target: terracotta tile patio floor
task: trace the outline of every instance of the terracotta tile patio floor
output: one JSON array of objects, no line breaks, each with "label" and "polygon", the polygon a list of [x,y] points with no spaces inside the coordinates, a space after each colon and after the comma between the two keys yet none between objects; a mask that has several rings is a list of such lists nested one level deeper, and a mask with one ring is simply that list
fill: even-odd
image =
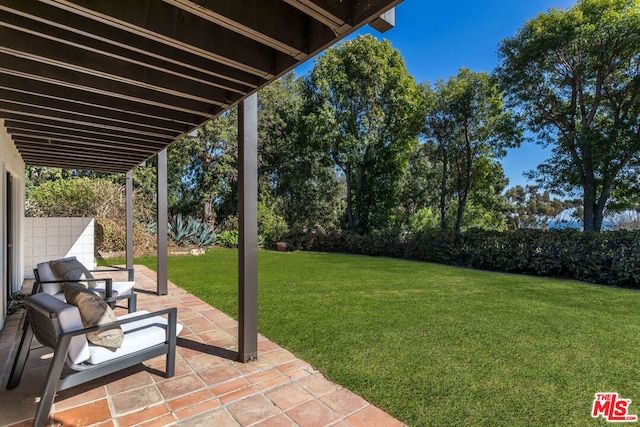
[{"label": "terracotta tile patio floor", "polygon": [[[260,335],[258,360],[245,364],[237,362],[237,321],[171,283],[166,296],[154,295],[156,273],[142,266],[136,266],[136,290],[138,294],[138,309],[154,310],[170,307],[178,307],[178,321],[185,326],[178,338],[175,376],[168,379],[163,376],[164,356],[152,360],[142,365],[58,393],[52,409],[50,423],[56,426],[158,426],[257,426],[265,427],[288,426],[319,426],[354,427],[403,426],[400,422],[346,389],[331,382],[307,363]],[[21,334],[23,311],[8,316],[4,329],[0,333],[0,374],[2,378],[0,393],[0,426],[30,426],[32,421],[52,352],[35,341],[20,384],[15,390],[5,390],[14,354]]]}]

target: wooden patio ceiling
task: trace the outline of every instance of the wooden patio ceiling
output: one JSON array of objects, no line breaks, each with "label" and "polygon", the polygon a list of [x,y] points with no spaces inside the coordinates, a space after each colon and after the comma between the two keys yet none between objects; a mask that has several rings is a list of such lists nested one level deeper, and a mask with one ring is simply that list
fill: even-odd
[{"label": "wooden patio ceiling", "polygon": [[275,79],[360,27],[375,20],[403,0],[0,0],[0,117],[26,164],[98,171],[126,172]]}]

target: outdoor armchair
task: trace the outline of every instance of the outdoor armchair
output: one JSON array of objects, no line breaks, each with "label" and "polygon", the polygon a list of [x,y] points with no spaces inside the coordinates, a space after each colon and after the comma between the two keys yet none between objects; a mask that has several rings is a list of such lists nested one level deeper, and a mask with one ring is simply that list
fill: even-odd
[{"label": "outdoor armchair", "polygon": [[[140,311],[116,317],[106,303],[97,295],[84,289],[72,289],[78,296],[66,297],[79,305],[69,304],[45,292],[38,293],[27,298],[25,304],[29,321],[18,350],[6,389],[14,389],[19,383],[34,335],[41,344],[54,350],[33,425],[41,426],[46,424],[56,392],[99,378],[161,355],[166,354],[166,378],[174,375],[175,366],[176,338],[183,326],[177,323],[177,308],[170,308],[154,312]],[[87,326],[87,315],[92,316],[97,314],[103,317],[95,326]],[[62,377],[65,363],[74,372]],[[102,323],[110,315],[115,320]]]},{"label": "outdoor armchair", "polygon": [[[64,294],[62,288],[62,284],[66,282],[75,282],[82,283],[94,292],[105,298],[119,297],[133,293],[135,283],[133,280],[133,270],[116,267],[105,267],[95,270],[89,270],[74,257],[65,258],[39,263],[34,270],[35,282],[32,294],[42,291],[54,296],[64,301]],[[110,278],[95,278],[91,273],[106,273],[112,271],[128,271],[128,280],[121,282],[115,282]],[[135,311],[135,304],[133,307],[129,306],[129,312]]]}]

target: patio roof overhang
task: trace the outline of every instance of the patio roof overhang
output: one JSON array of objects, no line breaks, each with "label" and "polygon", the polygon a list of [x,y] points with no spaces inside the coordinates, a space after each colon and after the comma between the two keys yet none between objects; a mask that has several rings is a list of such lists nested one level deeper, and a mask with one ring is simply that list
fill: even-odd
[{"label": "patio roof overhang", "polygon": [[379,18],[402,0],[52,0],[0,0],[0,118],[26,164],[84,170],[126,172],[164,149],[170,144],[241,101],[259,89],[363,25],[370,23],[383,30],[388,27],[388,19]]}]

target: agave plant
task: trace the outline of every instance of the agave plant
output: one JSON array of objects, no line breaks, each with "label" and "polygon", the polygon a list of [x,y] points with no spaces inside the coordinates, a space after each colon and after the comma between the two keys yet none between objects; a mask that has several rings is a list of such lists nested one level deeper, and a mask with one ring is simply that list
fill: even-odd
[{"label": "agave plant", "polygon": [[188,221],[184,221],[181,213],[178,213],[177,216],[171,219],[168,224],[168,229],[169,237],[177,244],[181,246],[187,246],[191,241],[196,231],[196,230],[192,228]]},{"label": "agave plant", "polygon": [[201,248],[204,247],[210,246],[216,242],[216,234],[214,230],[210,228],[208,224],[204,222],[198,222],[196,230],[192,240],[194,244]]},{"label": "agave plant", "polygon": [[145,226],[147,233],[151,234],[152,235],[156,235],[157,233],[157,222],[154,220],[150,220]]}]

